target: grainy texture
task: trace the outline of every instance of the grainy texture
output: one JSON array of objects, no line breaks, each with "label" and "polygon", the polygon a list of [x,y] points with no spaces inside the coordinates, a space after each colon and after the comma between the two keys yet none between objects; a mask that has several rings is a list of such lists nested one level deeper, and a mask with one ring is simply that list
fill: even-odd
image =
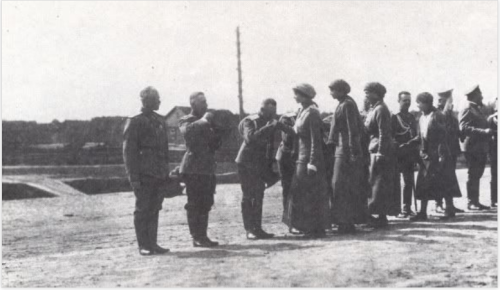
[{"label": "grainy texture", "polygon": [[[215,205],[210,218],[209,235],[221,242],[222,246],[212,249],[198,249],[191,246],[184,208],[185,196],[165,200],[160,216],[159,244],[171,248],[172,253],[162,256],[142,257],[137,253],[132,216],[134,201],[132,192],[88,196],[69,193],[56,198],[2,201],[2,225],[3,231],[2,250],[2,287],[149,287],[259,286],[268,287],[279,286],[328,287],[332,286],[359,287],[395,286],[399,287],[414,286],[497,287],[497,211],[459,214],[456,219],[445,222],[432,220],[427,222],[411,223],[405,220],[394,220],[388,229],[372,231],[361,229],[357,235],[340,236],[335,231],[323,240],[302,240],[286,235],[288,229],[280,222],[282,213],[281,188],[278,184],[265,192],[263,228],[278,235],[277,239],[261,241],[246,241],[240,214],[241,190],[238,184],[218,186]],[[483,204],[489,204],[489,168],[481,181]],[[465,190],[466,170],[457,170],[461,188]],[[466,198],[456,199],[456,207],[465,208]]]}]

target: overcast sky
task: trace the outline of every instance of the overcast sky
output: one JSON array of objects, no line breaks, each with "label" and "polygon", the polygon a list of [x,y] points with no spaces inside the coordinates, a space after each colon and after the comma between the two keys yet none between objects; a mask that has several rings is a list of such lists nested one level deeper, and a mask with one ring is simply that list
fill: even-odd
[{"label": "overcast sky", "polygon": [[162,103],[159,113],[165,114],[175,105],[188,105],[188,97],[192,91],[205,91],[210,107],[238,111],[236,61],[235,28],[241,26],[244,106],[247,112],[256,112],[261,100],[270,97],[277,99],[279,113],[297,108],[291,88],[298,83],[307,82],[314,86],[318,94],[316,100],[323,111],[332,111],[336,105],[329,95],[328,83],[340,77],[351,83],[351,94],[361,106],[364,85],[371,81],[379,81],[387,87],[386,103],[394,110],[398,91],[409,90],[414,95],[425,90],[434,94],[440,90],[454,88],[457,106],[461,106],[465,90],[478,82],[486,99],[494,99],[497,95],[497,2],[310,2],[97,2],[2,2],[2,120],[35,120],[39,122],[49,122],[54,119],[88,119],[98,116],[127,116],[136,114],[140,109],[139,91],[150,84],[160,91]]}]

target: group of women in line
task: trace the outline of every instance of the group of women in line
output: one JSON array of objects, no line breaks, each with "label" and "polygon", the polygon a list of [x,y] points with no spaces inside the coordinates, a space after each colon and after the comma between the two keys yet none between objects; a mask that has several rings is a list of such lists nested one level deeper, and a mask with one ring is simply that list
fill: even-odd
[{"label": "group of women in line", "polygon": [[[325,237],[325,230],[336,224],[340,233],[350,233],[355,231],[355,224],[367,224],[373,227],[382,227],[388,224],[387,216],[396,216],[401,212],[399,179],[393,133],[391,123],[391,114],[384,100],[386,89],[382,84],[375,82],[367,84],[364,89],[367,107],[361,113],[354,99],[350,95],[350,86],[345,80],[336,80],[329,85],[331,96],[338,101],[338,105],[332,117],[328,133],[314,100],[316,93],[310,84],[302,84],[293,88],[295,100],[302,106],[296,114],[282,116],[283,121],[294,125],[293,142],[285,142],[291,138],[285,135],[279,149],[280,160],[278,162],[282,176],[284,205],[283,222],[288,225],[291,233],[303,233],[309,237]],[[441,115],[433,106],[433,96],[428,93],[421,93],[416,98],[417,105],[425,117],[425,124],[421,124],[419,136],[414,141],[425,145],[420,148],[422,158],[431,166],[423,166],[417,181],[421,194],[434,198],[439,198],[439,189],[434,185],[439,183],[438,176],[434,169],[442,156],[441,145],[446,132],[441,123]],[[285,168],[293,163],[295,167],[287,176]]]}]

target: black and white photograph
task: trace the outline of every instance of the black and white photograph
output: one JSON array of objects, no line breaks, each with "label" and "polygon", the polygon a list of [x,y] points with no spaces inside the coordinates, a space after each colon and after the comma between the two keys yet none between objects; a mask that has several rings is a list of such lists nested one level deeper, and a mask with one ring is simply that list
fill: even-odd
[{"label": "black and white photograph", "polygon": [[1,1],[2,189],[2,259],[1,288],[247,288],[386,288],[498,288],[497,139],[498,55],[498,1]]}]

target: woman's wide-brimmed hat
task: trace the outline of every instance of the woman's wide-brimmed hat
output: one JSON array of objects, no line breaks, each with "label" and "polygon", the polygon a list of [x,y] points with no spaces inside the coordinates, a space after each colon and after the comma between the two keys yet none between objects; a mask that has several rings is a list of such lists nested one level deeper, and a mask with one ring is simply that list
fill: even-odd
[{"label": "woman's wide-brimmed hat", "polygon": [[305,96],[311,99],[312,99],[316,96],[316,92],[314,88],[310,85],[306,83],[302,83],[304,84],[300,84],[293,88],[293,91],[299,92],[303,94]]}]

